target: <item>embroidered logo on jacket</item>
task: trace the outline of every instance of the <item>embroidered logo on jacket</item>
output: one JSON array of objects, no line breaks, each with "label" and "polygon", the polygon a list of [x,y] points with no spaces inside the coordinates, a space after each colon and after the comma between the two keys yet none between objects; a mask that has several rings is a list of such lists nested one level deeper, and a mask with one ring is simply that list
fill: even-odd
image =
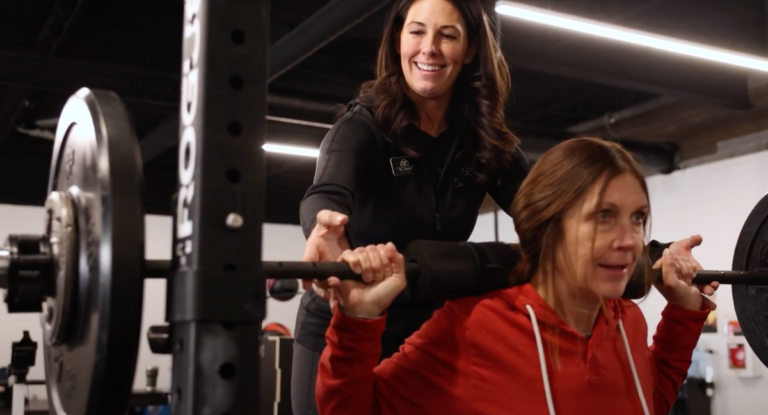
[{"label": "embroidered logo on jacket", "polygon": [[390,163],[392,170],[393,176],[398,177],[405,176],[415,174],[415,169],[416,165],[413,160],[407,157],[394,157],[390,159]]}]

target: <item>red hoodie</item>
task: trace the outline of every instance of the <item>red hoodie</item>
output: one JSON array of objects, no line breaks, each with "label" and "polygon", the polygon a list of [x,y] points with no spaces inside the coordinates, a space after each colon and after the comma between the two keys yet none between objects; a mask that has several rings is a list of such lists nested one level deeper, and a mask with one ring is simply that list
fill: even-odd
[{"label": "red hoodie", "polygon": [[[405,342],[399,352],[377,365],[380,353],[380,338],[385,327],[385,317],[367,320],[355,318],[336,311],[326,335],[327,345],[320,360],[316,390],[320,415],[411,414],[523,414],[527,415],[580,414],[645,414],[637,387],[642,391],[649,414],[667,415],[687,374],[692,354],[709,311],[689,311],[673,305],[666,305],[651,348],[647,347],[647,326],[640,309],[629,300],[608,300],[609,317],[600,312],[589,340],[566,324],[529,283],[484,295],[450,301]],[[556,368],[548,344],[553,337],[557,331],[560,369]],[[626,347],[630,349],[637,376],[633,374]],[[547,388],[551,391],[552,412],[548,407]],[[546,377],[542,369],[541,356],[546,356]],[[627,340],[623,340],[619,321],[623,325]]]}]

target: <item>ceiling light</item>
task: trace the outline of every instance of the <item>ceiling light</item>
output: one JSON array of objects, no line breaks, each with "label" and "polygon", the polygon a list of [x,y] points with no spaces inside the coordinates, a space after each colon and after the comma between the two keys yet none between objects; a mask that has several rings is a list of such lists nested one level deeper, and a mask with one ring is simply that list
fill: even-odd
[{"label": "ceiling light", "polygon": [[502,15],[587,34],[634,44],[741,67],[768,72],[768,60],[758,57],[708,46],[632,29],[595,21],[509,1],[498,1],[496,5],[495,11]]},{"label": "ceiling light", "polygon": [[286,145],[271,144],[267,143],[262,147],[265,151],[270,152],[292,155],[318,158],[319,154],[319,149],[315,149],[303,147],[290,146]]}]

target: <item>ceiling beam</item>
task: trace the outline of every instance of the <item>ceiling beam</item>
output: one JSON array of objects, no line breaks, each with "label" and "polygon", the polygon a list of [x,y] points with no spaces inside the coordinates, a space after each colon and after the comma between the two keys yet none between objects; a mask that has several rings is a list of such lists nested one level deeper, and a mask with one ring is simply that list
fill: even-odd
[{"label": "ceiling beam", "polygon": [[99,64],[74,60],[4,51],[0,51],[0,83],[17,89],[51,91],[69,95],[84,86],[95,89],[106,89],[114,92],[127,102],[135,102],[150,106],[157,106],[173,109],[178,107],[180,86],[180,74],[168,74],[122,66]]},{"label": "ceiling beam", "polygon": [[[679,169],[681,161],[681,151],[677,144],[670,142],[648,142],[621,138],[609,140],[619,144],[632,154],[644,169],[646,175],[659,174],[667,174]],[[535,161],[556,145],[568,139],[579,136],[575,134],[565,132],[556,134],[551,133],[547,136],[533,135],[529,136],[520,135],[521,143],[520,148],[531,161]]]},{"label": "ceiling beam", "polygon": [[744,111],[728,109],[709,104],[677,101],[658,108],[629,116],[621,117],[610,123],[596,123],[583,133],[604,136],[618,136],[640,141],[674,141],[680,145],[683,165],[692,159],[699,159],[703,157],[711,157],[726,142],[734,138],[749,136],[768,130],[768,86],[755,86],[751,92],[751,98],[756,107]]},{"label": "ceiling beam", "polygon": [[270,47],[268,75],[269,83],[274,80],[351,28],[392,2],[391,0],[333,0],[304,21],[300,25],[283,37]]},{"label": "ceiling beam", "polygon": [[[68,95],[85,86],[95,89],[103,89],[113,91],[125,101],[174,109],[178,107],[180,91],[180,75],[176,73],[169,74],[124,66],[108,65],[5,51],[0,51],[0,84],[20,89],[31,90],[52,91]],[[322,102],[274,94],[269,94],[267,103],[272,106],[289,108],[328,115],[335,114],[335,103]]]},{"label": "ceiling beam", "polygon": [[[54,3],[47,19],[33,46],[35,52],[44,56],[54,56],[58,51],[60,46],[67,38],[76,22],[90,0],[58,0]],[[6,95],[0,106],[0,143],[10,136],[10,132],[29,105],[29,90],[13,87]]]}]

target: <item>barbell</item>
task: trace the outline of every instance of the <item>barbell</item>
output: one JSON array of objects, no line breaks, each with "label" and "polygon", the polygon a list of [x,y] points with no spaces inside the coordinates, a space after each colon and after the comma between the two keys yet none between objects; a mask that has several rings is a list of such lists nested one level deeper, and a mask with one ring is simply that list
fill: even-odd
[{"label": "barbell", "polygon": [[[174,278],[175,267],[171,261],[144,260],[143,171],[137,138],[121,99],[111,92],[83,89],[69,98],[60,116],[52,158],[43,230],[40,235],[11,235],[0,251],[0,288],[6,289],[5,300],[9,312],[40,312],[48,396],[51,414],[124,414],[128,404],[139,348],[144,278]],[[510,286],[507,276],[520,258],[516,246],[503,243],[461,243],[430,241],[415,241],[403,249],[408,281],[406,295],[415,300],[443,300],[481,293]],[[733,298],[738,318],[747,341],[760,360],[768,366],[768,202],[767,195],[753,209],[742,229],[735,250],[731,271],[699,271],[693,282],[733,284]],[[260,264],[266,277],[274,279],[324,279],[334,275],[344,279],[360,279],[346,263],[300,262],[277,261]],[[624,297],[636,298],[647,294],[634,278]]]}]

